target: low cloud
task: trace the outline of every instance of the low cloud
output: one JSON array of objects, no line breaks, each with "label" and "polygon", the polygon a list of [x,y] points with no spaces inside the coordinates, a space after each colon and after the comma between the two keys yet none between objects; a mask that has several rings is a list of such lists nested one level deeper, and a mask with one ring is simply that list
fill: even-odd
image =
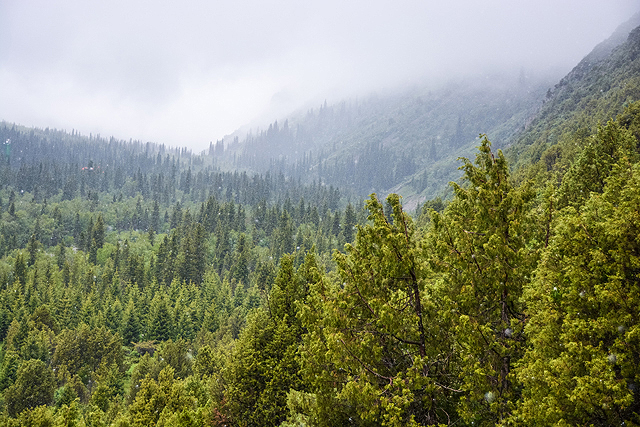
[{"label": "low cloud", "polygon": [[624,0],[601,1],[587,0],[514,2],[505,0],[437,2],[433,1],[301,2],[286,1],[188,2],[117,1],[106,2],[4,0],[0,8],[0,119],[31,126],[62,128],[175,145],[186,145],[196,151],[258,117],[276,119],[310,100],[337,98],[421,80],[432,81],[500,69],[557,70],[565,72],[637,10],[636,1]]}]

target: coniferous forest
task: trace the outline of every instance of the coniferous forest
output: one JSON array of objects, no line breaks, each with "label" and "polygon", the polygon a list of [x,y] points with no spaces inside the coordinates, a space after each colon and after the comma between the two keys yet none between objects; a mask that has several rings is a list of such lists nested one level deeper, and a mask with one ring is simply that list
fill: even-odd
[{"label": "coniferous forest", "polygon": [[[537,113],[502,152],[483,134],[476,140],[475,156],[459,159],[461,179],[450,184],[447,197],[428,200],[417,209],[404,209],[402,195],[364,194],[278,171],[230,171],[215,147],[199,155],[185,149],[49,129],[30,129],[3,122],[0,129],[0,324],[0,424],[8,426],[408,426],[447,425],[490,426],[640,425],[640,55],[640,26],[619,45],[579,66],[547,94]],[[380,157],[372,162],[379,174]]]}]

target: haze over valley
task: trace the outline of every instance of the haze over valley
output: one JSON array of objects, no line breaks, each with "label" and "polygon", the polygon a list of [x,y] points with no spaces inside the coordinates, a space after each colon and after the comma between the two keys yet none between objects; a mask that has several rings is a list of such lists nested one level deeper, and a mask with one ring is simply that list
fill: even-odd
[{"label": "haze over valley", "polygon": [[184,4],[117,1],[102,5],[89,5],[82,1],[28,2],[9,0],[0,4],[0,100],[0,119],[30,127],[76,130],[82,133],[186,147],[198,152],[242,126],[265,130],[269,123],[283,119],[296,110],[318,107],[326,100],[330,105],[376,93],[381,97],[407,87],[435,89],[452,80],[496,74],[510,78],[517,77],[521,70],[536,81],[561,78],[587,53],[637,10],[634,0],[594,1],[526,1],[516,5],[506,0],[479,2],[458,0],[444,4],[430,1],[372,2],[235,2],[229,4],[194,1]]},{"label": "haze over valley", "polygon": [[18,2],[0,2],[0,364],[0,426],[159,427],[507,426],[640,425],[640,10],[634,1],[450,2],[252,3],[76,2]]}]

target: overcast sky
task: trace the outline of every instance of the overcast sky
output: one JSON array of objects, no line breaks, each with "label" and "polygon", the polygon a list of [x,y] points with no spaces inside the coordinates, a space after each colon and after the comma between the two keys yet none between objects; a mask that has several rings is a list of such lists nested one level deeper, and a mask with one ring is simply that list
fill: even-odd
[{"label": "overcast sky", "polygon": [[189,147],[197,151],[236,129],[259,118],[278,119],[304,103],[326,98],[329,104],[351,94],[391,87],[424,77],[434,81],[494,67],[531,70],[558,69],[566,72],[640,7],[638,0],[462,0],[382,1],[314,0],[304,1],[210,0],[184,1],[0,0],[0,120],[44,128],[48,127],[155,142]]}]

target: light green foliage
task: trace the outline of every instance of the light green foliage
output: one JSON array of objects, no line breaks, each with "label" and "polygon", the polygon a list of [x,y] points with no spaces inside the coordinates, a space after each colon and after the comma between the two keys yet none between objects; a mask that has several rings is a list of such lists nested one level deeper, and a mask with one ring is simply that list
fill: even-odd
[{"label": "light green foliage", "polygon": [[209,377],[213,375],[216,371],[216,360],[213,351],[209,345],[205,345],[199,349],[197,355],[195,359],[194,368],[195,373],[201,377]]},{"label": "light green foliage", "polygon": [[635,163],[639,158],[636,148],[638,143],[632,133],[623,127],[617,122],[611,121],[605,126],[599,126],[596,135],[588,139],[585,146],[571,167],[563,177],[562,184],[558,192],[559,207],[563,207],[568,205],[577,207],[583,204],[589,197],[592,192],[602,193],[607,179],[615,164],[624,158]]},{"label": "light green foliage", "polygon": [[122,350],[122,343],[119,335],[113,334],[103,326],[95,329],[91,329],[84,324],[73,330],[68,329],[63,331],[56,339],[56,347],[52,360],[53,366],[64,366],[72,375],[84,370],[91,372],[96,372],[102,363],[108,366],[115,365],[118,370],[123,370],[124,356]]},{"label": "light green foliage", "polygon": [[640,266],[640,247],[637,240],[640,223],[640,168],[623,160],[613,166],[602,195],[593,194],[579,210],[568,208],[559,215],[555,228],[556,233],[525,296],[530,319],[525,330],[531,344],[518,370],[518,377],[524,387],[523,401],[515,419],[525,425],[640,425],[640,409],[637,396],[637,386],[640,382],[640,337],[638,273]]},{"label": "light green foliage", "polygon": [[174,375],[178,378],[185,378],[191,374],[193,361],[192,350],[187,342],[182,339],[175,341],[175,342],[171,340],[165,341],[162,346],[160,353],[162,360],[174,369]]},{"label": "light green foliage", "polygon": [[166,371],[163,380],[163,388],[152,378],[148,375],[141,381],[139,390],[129,409],[132,425],[138,427],[155,425],[159,417],[167,402],[167,394],[170,390],[173,379]]},{"label": "light green foliage", "polygon": [[159,359],[150,356],[149,353],[145,353],[140,359],[138,363],[134,366],[130,375],[130,380],[129,391],[126,397],[128,405],[130,404],[135,400],[136,396],[140,389],[142,381],[146,378],[157,379],[160,372],[167,364],[160,363]]},{"label": "light green foliage", "polygon": [[202,425],[202,420],[196,422],[197,416],[189,411],[195,409],[195,401],[193,396],[184,389],[183,383],[174,379],[174,369],[170,366],[166,366],[159,374],[157,380],[148,375],[141,381],[139,389],[129,409],[130,417],[133,426],[149,426],[153,425],[170,426],[179,421],[178,425],[182,425],[189,420],[195,421],[193,425]]},{"label": "light green foliage", "polygon": [[120,373],[117,365],[108,366],[107,364],[102,364],[95,376],[95,385],[93,385],[93,389],[91,397],[91,402],[103,412],[107,412],[111,406],[120,401],[124,393],[124,384],[121,373]]},{"label": "light green foliage", "polygon": [[3,426],[10,427],[52,427],[56,426],[56,417],[55,417],[52,409],[46,406],[38,406],[30,410],[25,410],[16,418],[10,418],[6,419],[0,418],[0,422]]},{"label": "light green foliage", "polygon": [[77,399],[69,404],[65,405],[58,409],[56,416],[55,423],[56,427],[58,426],[69,427],[84,427],[86,424],[82,421],[84,421],[80,412],[79,403]]},{"label": "light green foliage", "polygon": [[312,288],[312,297],[304,312],[304,325],[310,330],[305,339],[304,362],[306,378],[312,385],[316,394],[309,415],[316,425],[337,425],[355,422],[361,425],[426,425],[446,421],[454,416],[455,393],[451,388],[458,381],[446,371],[452,355],[452,342],[445,325],[437,316],[436,298],[431,298],[429,286],[429,271],[423,259],[412,221],[403,211],[398,196],[392,194],[387,200],[392,209],[391,217],[385,216],[382,205],[373,194],[368,202],[370,225],[359,228],[354,245],[346,244],[345,253],[335,252],[339,275],[335,284],[320,280]]},{"label": "light green foliage", "polygon": [[520,358],[524,349],[523,329],[525,322],[524,308],[521,301],[522,289],[531,275],[537,259],[535,248],[528,247],[529,240],[535,236],[530,229],[532,222],[528,216],[527,205],[535,194],[528,186],[514,187],[510,180],[506,161],[501,151],[495,155],[491,150],[489,141],[484,137],[474,164],[464,158],[465,184],[461,185],[454,184],[455,197],[442,214],[434,212],[432,218],[433,229],[425,253],[440,276],[439,287],[446,296],[446,302],[439,313],[442,317],[450,319],[460,361],[458,374],[461,380],[460,389],[464,391],[459,411],[465,420],[480,425],[492,425],[505,419],[511,412],[519,394],[512,371],[513,363]]}]

